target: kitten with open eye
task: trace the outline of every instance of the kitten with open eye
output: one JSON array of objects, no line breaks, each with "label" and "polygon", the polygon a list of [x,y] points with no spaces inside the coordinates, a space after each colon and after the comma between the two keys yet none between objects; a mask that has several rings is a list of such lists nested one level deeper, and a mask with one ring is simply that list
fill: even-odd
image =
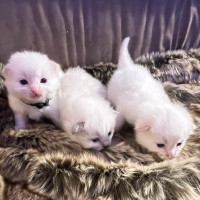
[{"label": "kitten with open eye", "polygon": [[68,69],[61,81],[61,87],[59,88],[58,95],[60,118],[61,122],[60,123],[63,130],[68,134],[70,138],[81,144],[86,148],[100,150],[109,145],[110,145],[114,130],[115,124],[116,112],[111,108],[110,104],[106,99],[106,90],[104,86],[97,80],[80,68],[76,67],[77,68]]},{"label": "kitten with open eye", "polygon": [[161,83],[154,79],[148,70],[142,66],[133,63],[128,51],[128,45],[130,38],[126,38],[122,43],[120,49],[118,65],[118,68],[108,84],[108,98],[112,103],[123,118],[129,123],[135,127],[136,133],[136,138],[137,142],[151,151],[158,153],[159,156],[165,158],[171,158],[177,155],[183,147],[190,134],[192,134],[195,128],[192,118],[187,109],[180,105],[172,103],[162,87]]},{"label": "kitten with open eye", "polygon": [[15,129],[26,128],[28,118],[36,120],[39,120],[41,116],[45,116],[53,118],[53,121],[56,121],[59,117],[57,105],[57,94],[56,92],[59,86],[59,79],[62,77],[63,73],[60,67],[60,65],[49,59],[46,55],[36,52],[27,51],[19,52],[13,54],[4,68],[3,67],[2,73],[5,79],[5,83],[8,93],[9,104],[14,113],[15,121]]}]

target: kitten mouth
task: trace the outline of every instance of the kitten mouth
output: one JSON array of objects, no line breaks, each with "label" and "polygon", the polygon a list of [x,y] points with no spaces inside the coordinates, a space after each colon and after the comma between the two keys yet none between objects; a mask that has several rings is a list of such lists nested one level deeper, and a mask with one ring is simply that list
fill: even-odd
[{"label": "kitten mouth", "polygon": [[32,94],[34,95],[30,95],[30,97],[36,99],[36,98],[40,98],[41,96],[42,95]]},{"label": "kitten mouth", "polygon": [[32,97],[28,99],[21,99],[21,101],[22,101],[26,104],[32,104],[40,102],[44,102],[47,98],[45,99],[40,97],[34,98]]},{"label": "kitten mouth", "polygon": [[34,98],[39,98],[43,95],[39,93],[32,93],[31,92],[30,97],[36,99]]},{"label": "kitten mouth", "polygon": [[177,156],[167,157],[166,155],[157,153],[157,154],[161,159],[168,160],[175,158]]},{"label": "kitten mouth", "polygon": [[35,102],[31,103],[30,102],[28,103],[22,100],[22,102],[30,106],[37,107],[39,109],[43,108],[44,107],[49,106],[49,102],[51,99],[50,98],[46,98],[46,100],[44,101]]},{"label": "kitten mouth", "polygon": [[94,150],[100,151],[104,149],[103,147],[98,147],[94,148]]}]

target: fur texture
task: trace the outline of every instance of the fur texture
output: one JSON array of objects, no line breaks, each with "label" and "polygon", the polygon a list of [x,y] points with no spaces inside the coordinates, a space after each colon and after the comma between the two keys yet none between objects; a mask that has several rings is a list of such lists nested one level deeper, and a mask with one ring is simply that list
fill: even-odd
[{"label": "fur texture", "polygon": [[5,187],[4,179],[1,175],[0,177],[0,199],[3,200],[4,199],[4,195]]},{"label": "fur texture", "polygon": [[[77,158],[69,157],[65,157],[62,155],[57,154],[57,155],[46,156],[40,159],[37,166],[31,173],[29,179],[29,184],[30,188],[39,193],[58,199],[65,199],[69,196],[74,200],[78,198],[79,194],[85,193],[89,195],[91,199],[95,199],[100,196],[114,200],[131,199],[146,199],[148,200],[153,199],[157,200],[166,199],[192,199],[196,200],[200,197],[197,192],[200,190],[199,185],[199,171],[198,158],[192,158],[182,161],[170,161],[148,167],[143,167],[138,165],[134,165],[128,162],[115,164],[101,162],[96,158],[83,155]],[[53,187],[53,182],[60,186],[59,188]],[[196,189],[192,189],[193,185],[196,185]],[[71,185],[68,184],[69,180],[71,181]],[[50,178],[49,174],[53,175]]]},{"label": "fur texture", "polygon": [[[200,48],[195,49],[183,50],[176,50],[164,52],[154,52],[147,54],[141,56],[135,59],[134,62],[143,66],[149,69],[155,79],[157,79],[162,82],[170,82],[178,84],[182,84],[198,82],[200,78]],[[110,63],[103,63],[101,62],[92,66],[85,66],[84,68],[91,74],[100,80],[105,84],[107,84],[117,67],[116,64]]]},{"label": "fur texture", "polygon": [[4,179],[1,175],[0,177],[0,199],[3,200],[38,200],[51,200],[51,199],[35,193],[27,189],[26,185],[24,184],[20,184],[14,183]]},{"label": "fur texture", "polygon": [[191,49],[187,51],[183,50],[170,51],[159,53],[161,52],[153,52],[149,54],[147,54],[137,58],[134,63],[140,64],[148,68],[152,72],[154,77],[159,80],[163,82],[167,81],[179,84],[196,82],[200,80],[200,49]]},{"label": "fur texture", "polygon": [[[25,155],[34,158],[28,161],[28,163],[35,163],[30,165],[28,176],[21,176],[22,170],[17,172],[18,176],[23,177],[21,181],[26,182],[29,189],[38,193],[39,194],[55,199],[60,200],[68,199],[72,200],[85,198],[86,199],[97,199],[99,198],[115,200],[130,199],[145,199],[149,200],[153,199],[157,200],[166,199],[191,199],[198,200],[200,190],[199,186],[200,178],[200,170],[199,157],[188,158],[184,160],[178,160],[176,159],[148,166],[144,166],[127,162],[112,163],[103,161],[85,152],[77,156],[65,155],[61,153],[57,153],[42,155],[38,155],[30,151]],[[2,152],[6,150],[7,154],[1,160],[3,161],[8,159],[5,157],[14,155],[12,162],[18,166],[13,168],[14,170],[21,167],[21,161],[25,161],[23,159],[19,162],[20,158],[16,156],[12,149],[4,149]],[[5,168],[4,173],[8,174]]]},{"label": "fur texture", "polygon": [[90,148],[100,150],[110,145],[113,136],[116,116],[116,112],[111,108],[110,103],[106,99],[106,90],[102,83],[87,73],[81,68],[77,67],[77,68],[68,69],[61,81],[61,86],[58,91],[58,100],[61,124],[62,129],[68,134],[70,138],[80,143],[86,148]]},{"label": "fur texture", "polygon": [[[135,141],[131,126],[125,125],[121,131],[114,136],[112,145],[108,148],[101,151],[89,150],[85,149],[76,143],[67,138],[66,134],[47,122],[33,123],[31,129],[14,130],[14,120],[12,112],[8,105],[4,88],[0,86],[3,90],[0,100],[0,147],[0,165],[0,174],[6,177],[6,181],[0,182],[0,185],[5,185],[3,195],[3,200],[23,200],[28,199],[39,200],[49,200],[50,192],[52,199],[58,200],[57,195],[62,199],[72,200],[87,200],[131,200],[135,199],[146,200],[162,200],[166,199],[183,200],[198,200],[200,195],[199,183],[200,163],[199,155],[200,145],[200,131],[199,127],[200,121],[200,111],[199,100],[200,88],[198,83],[192,84],[177,85],[169,83],[165,83],[165,88],[172,101],[177,102],[182,102],[191,112],[197,127],[195,134],[190,136],[181,152],[176,158],[162,162],[161,159],[142,148]],[[113,64],[109,69],[108,65],[100,67],[98,66],[91,72],[108,81],[108,76],[113,73],[114,69]],[[108,75],[99,75],[100,71]],[[123,164],[117,162],[121,160]]]},{"label": "fur texture", "polygon": [[192,118],[187,110],[181,105],[171,103],[171,102],[160,83],[154,79],[148,70],[142,66],[134,64],[129,54],[128,49],[129,38],[126,38],[122,43],[120,50],[118,69],[111,78],[110,82],[108,84],[108,97],[116,109],[126,121],[135,127],[136,133],[136,138],[137,142],[145,147],[149,150],[157,153],[161,157],[169,157],[167,158],[175,157],[180,151],[184,145],[190,134],[192,134],[195,128]]},{"label": "fur texture", "polygon": [[37,194],[30,190],[26,188],[26,185],[21,185],[14,183],[13,183],[6,181],[5,184],[4,196],[2,200],[34,200],[53,200],[50,198],[48,198],[42,195]]},{"label": "fur texture", "polygon": [[31,149],[35,150],[42,153],[64,152],[67,154],[78,155],[83,152],[88,152],[93,155],[95,155],[102,159],[106,161],[118,162],[120,160],[125,161],[129,159],[135,163],[148,164],[154,162],[154,158],[150,155],[146,155],[142,153],[140,153],[141,149],[135,143],[135,149],[131,148],[128,142],[132,138],[128,138],[130,136],[127,136],[127,140],[123,138],[118,134],[114,136],[112,143],[109,147],[101,151],[92,150],[88,150],[82,147],[82,145],[72,141],[66,134],[66,133],[59,130],[56,130],[54,126],[49,124],[40,124],[36,123],[31,129],[23,130],[18,130],[17,132],[7,129],[1,136],[0,142],[0,146],[5,147],[9,147],[26,150]]}]

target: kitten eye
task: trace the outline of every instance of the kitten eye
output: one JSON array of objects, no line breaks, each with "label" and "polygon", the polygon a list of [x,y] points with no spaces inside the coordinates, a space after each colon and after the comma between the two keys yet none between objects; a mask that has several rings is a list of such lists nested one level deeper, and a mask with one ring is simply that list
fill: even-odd
[{"label": "kitten eye", "polygon": [[47,81],[47,79],[46,78],[42,78],[40,82],[42,83],[46,83]]},{"label": "kitten eye", "polygon": [[162,148],[166,145],[162,144],[157,144],[157,146],[160,148]]},{"label": "kitten eye", "polygon": [[183,143],[178,143],[177,146],[179,146]]},{"label": "kitten eye", "polygon": [[24,85],[28,84],[27,80],[23,79],[19,81],[21,82],[20,83],[23,85]]},{"label": "kitten eye", "polygon": [[109,137],[111,134],[111,132],[109,132],[108,135]]},{"label": "kitten eye", "polygon": [[91,140],[96,143],[97,142],[99,142],[99,138],[96,138]]}]

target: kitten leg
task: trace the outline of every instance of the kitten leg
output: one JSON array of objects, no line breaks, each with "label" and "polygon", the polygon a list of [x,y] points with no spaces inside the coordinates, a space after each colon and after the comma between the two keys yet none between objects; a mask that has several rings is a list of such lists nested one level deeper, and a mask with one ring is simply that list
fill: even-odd
[{"label": "kitten leg", "polygon": [[21,114],[15,113],[14,117],[15,119],[15,129],[25,129],[26,128],[27,118],[25,115]]}]

